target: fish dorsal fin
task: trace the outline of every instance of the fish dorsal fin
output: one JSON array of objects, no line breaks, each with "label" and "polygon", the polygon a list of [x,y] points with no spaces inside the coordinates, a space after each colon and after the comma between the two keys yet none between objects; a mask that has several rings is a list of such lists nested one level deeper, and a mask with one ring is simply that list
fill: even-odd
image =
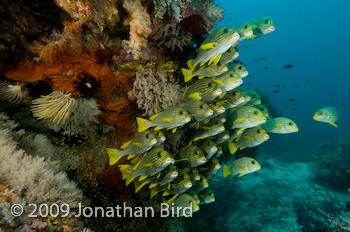
[{"label": "fish dorsal fin", "polygon": [[160,113],[159,113],[157,114],[156,114],[152,116],[148,119],[153,120],[158,116],[159,116]]},{"label": "fish dorsal fin", "polygon": [[207,44],[202,44],[200,47],[200,49],[206,50],[215,48],[216,44],[217,43],[205,43]]},{"label": "fish dorsal fin", "polygon": [[156,131],[164,129],[160,127],[155,127],[154,130]]},{"label": "fish dorsal fin", "polygon": [[148,176],[140,176],[139,181],[145,180],[147,177]]},{"label": "fish dorsal fin", "polygon": [[216,55],[212,56],[208,63],[208,65],[211,65],[213,63],[217,56],[217,54],[214,54]]},{"label": "fish dorsal fin", "polygon": [[132,140],[129,141],[123,144],[120,148],[124,150],[130,143]]}]

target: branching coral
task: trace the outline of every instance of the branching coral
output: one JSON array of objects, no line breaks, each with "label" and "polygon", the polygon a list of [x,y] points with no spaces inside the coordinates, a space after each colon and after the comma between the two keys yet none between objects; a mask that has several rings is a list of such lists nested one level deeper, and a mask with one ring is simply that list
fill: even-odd
[{"label": "branching coral", "polygon": [[28,90],[24,87],[24,83],[22,82],[17,82],[13,83],[9,81],[5,80],[0,80],[0,100],[6,100],[10,102],[11,103],[19,103],[24,99],[26,98],[28,94]]},{"label": "branching coral", "polygon": [[206,20],[207,24],[208,24],[209,28],[211,28],[215,27],[217,23],[215,22],[218,20],[222,20],[224,15],[224,10],[220,5],[216,5],[212,2],[206,2],[206,7],[205,14],[203,15]]},{"label": "branching coral", "polygon": [[156,114],[164,110],[177,105],[183,100],[182,97],[183,88],[177,83],[168,81],[168,71],[170,70],[165,69],[161,70],[157,70],[151,67],[147,67],[142,71],[136,73],[136,77],[133,88],[133,92],[137,100],[137,104],[140,109],[144,110],[144,116],[150,116]]},{"label": "branching coral", "polygon": [[181,28],[182,27],[177,24],[166,24],[166,25],[162,27],[157,31],[151,35],[151,39],[158,42],[158,46],[164,46],[164,45],[168,48],[174,53],[175,49],[180,49],[182,52],[186,46],[188,46],[191,41],[192,38],[190,33],[188,33],[181,29]]},{"label": "branching coral", "polygon": [[124,25],[130,27],[130,40],[126,44],[132,49],[131,52],[135,60],[140,59],[142,55],[142,48],[147,48],[147,39],[152,32],[151,25],[151,20],[146,8],[142,5],[140,0],[124,0],[123,7],[128,11],[128,17],[124,19]]},{"label": "branching coral", "polygon": [[153,0],[154,10],[154,17],[156,22],[159,23],[163,20],[166,13],[168,13],[170,17],[174,18],[178,23],[181,20],[184,13],[181,12],[182,9],[187,9],[186,5],[187,5],[193,0],[166,0],[168,1],[160,0]]},{"label": "branching coral", "polygon": [[39,119],[46,119],[52,122],[53,124],[60,125],[64,124],[67,119],[76,108],[77,107],[76,100],[72,98],[70,94],[66,94],[58,91],[55,91],[50,94],[46,96],[41,96],[40,98],[33,100],[31,110],[33,113],[33,115]]}]

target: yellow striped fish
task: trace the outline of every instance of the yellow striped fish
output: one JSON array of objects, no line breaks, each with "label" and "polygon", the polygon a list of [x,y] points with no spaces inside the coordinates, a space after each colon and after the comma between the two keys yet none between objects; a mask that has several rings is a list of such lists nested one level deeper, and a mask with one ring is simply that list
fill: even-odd
[{"label": "yellow striped fish", "polygon": [[187,217],[192,217],[192,213],[193,213],[199,210],[199,206],[196,199],[189,195],[185,193],[178,196],[174,199],[175,198],[172,198],[168,201],[165,202],[171,207],[169,208],[174,214],[178,214],[181,218],[182,216]]},{"label": "yellow striped fish", "polygon": [[179,151],[175,156],[175,159],[177,163],[181,162],[180,165],[182,165],[193,168],[194,167],[196,167],[206,162],[207,161],[203,152],[200,148],[194,145],[189,145],[179,150],[181,151]]},{"label": "yellow striped fish", "polygon": [[228,116],[227,125],[229,129],[244,128],[249,128],[254,127],[266,122],[266,119],[261,111],[254,107],[250,106],[243,106],[236,109],[232,109]]},{"label": "yellow striped fish", "polygon": [[161,171],[169,165],[175,163],[175,161],[169,153],[165,150],[160,147],[155,147],[144,155],[135,157],[131,160],[131,164],[127,164],[119,165],[120,170],[122,174],[123,179],[126,179],[127,186],[134,178],[140,177],[139,182],[145,179],[149,176],[157,173]]},{"label": "yellow striped fish", "polygon": [[225,130],[225,128],[222,122],[220,117],[217,117],[213,119],[204,126],[205,125],[200,126],[200,130],[199,130],[195,133],[193,141],[195,141],[217,135],[221,133]]},{"label": "yellow striped fish", "polygon": [[196,192],[197,193],[198,193],[204,189],[209,187],[208,181],[206,177],[204,175],[200,174],[199,173],[200,177],[200,180],[194,183],[193,184],[192,190]]},{"label": "yellow striped fish", "polygon": [[128,155],[130,155],[129,158],[130,158],[140,153],[146,152],[147,151],[157,144],[158,140],[157,141],[157,136],[152,132],[148,131],[144,131],[140,133],[139,133],[131,140],[123,144],[121,147],[122,150],[118,149],[111,148],[107,148],[106,150],[109,157],[109,165],[113,165],[118,162],[121,157]]},{"label": "yellow striped fish", "polygon": [[198,194],[199,200],[200,200],[200,204],[207,204],[211,203],[215,201],[215,195],[213,191],[208,189],[206,189],[204,190]]},{"label": "yellow striped fish", "polygon": [[184,93],[184,97],[185,101],[194,100],[200,100],[206,102],[213,100],[222,94],[222,90],[220,89],[221,83],[208,78],[198,80],[187,88]]},{"label": "yellow striped fish", "polygon": [[284,134],[298,132],[298,128],[296,124],[291,120],[287,118],[283,117],[276,117],[278,118],[273,118],[269,120],[265,123],[261,125],[261,127],[269,132],[273,133]]},{"label": "yellow striped fish", "polygon": [[261,104],[261,98],[259,94],[257,92],[253,90],[248,89],[246,90],[240,90],[242,91],[250,97],[250,101],[245,104],[247,106],[253,106]]},{"label": "yellow striped fish", "polygon": [[231,47],[224,53],[223,53],[219,62],[220,63],[225,64],[229,63],[233,60],[237,58],[239,55],[238,51],[236,50],[235,45]]},{"label": "yellow striped fish", "polygon": [[241,63],[236,62],[236,64],[234,60],[234,63],[233,63],[228,66],[228,70],[230,71],[234,71],[236,73],[241,76],[241,78],[247,77],[246,76],[249,74],[245,66]]},{"label": "yellow striped fish", "polygon": [[192,65],[193,69],[198,65],[203,66],[207,61],[209,66],[212,63],[217,64],[219,61],[223,53],[227,51],[231,47],[238,42],[239,38],[239,33],[232,28],[226,27],[218,28],[209,34],[209,35],[203,42],[200,47],[198,54],[194,60],[193,58]]},{"label": "yellow striped fish", "polygon": [[187,173],[190,177],[191,181],[194,182],[200,180],[199,172],[197,168],[186,168],[182,170]]},{"label": "yellow striped fish", "polygon": [[269,135],[265,132],[267,131],[259,127],[256,127],[248,129],[237,138],[235,143],[231,141],[229,141],[229,149],[231,154],[233,154],[239,149],[241,150],[248,147],[248,148],[257,146],[261,144],[269,139]]},{"label": "yellow striped fish", "polygon": [[205,154],[206,159],[208,160],[217,152],[217,148],[215,143],[211,140],[207,140],[203,142],[202,142],[200,146],[199,146]]},{"label": "yellow striped fish", "polygon": [[335,123],[338,119],[338,113],[336,109],[337,108],[331,107],[326,107],[322,108],[317,111],[316,112],[313,117],[314,120],[327,123],[332,126],[337,127],[338,127]]},{"label": "yellow striped fish", "polygon": [[219,103],[223,105],[226,110],[236,107],[249,101],[250,99],[251,98],[247,99],[244,93],[245,92],[235,89],[232,90],[227,92],[226,93],[221,99],[217,100],[218,102]]},{"label": "yellow striped fish", "polygon": [[183,109],[178,107],[174,107],[166,110],[150,117],[150,121],[142,118],[137,117],[138,131],[141,132],[146,130],[151,127],[155,127],[155,130],[158,130],[166,128],[169,129],[173,129],[173,133],[175,133],[177,127],[179,127],[191,121],[191,118],[186,110]]},{"label": "yellow striped fish", "polygon": [[192,60],[190,60],[189,59],[188,64],[189,69],[181,68],[182,73],[184,77],[184,81],[187,82],[196,76],[199,76],[198,79],[202,79],[205,77],[211,77],[219,75],[227,71],[228,71],[228,67],[224,64],[220,63],[217,64],[205,65],[198,68],[193,68],[192,64]]},{"label": "yellow striped fish", "polygon": [[219,170],[221,166],[219,162],[216,158],[212,157],[208,162],[204,164],[199,167],[199,171],[205,176],[209,178],[215,175],[218,170]]},{"label": "yellow striped fish", "polygon": [[191,117],[195,119],[196,122],[200,122],[204,120],[213,115],[214,112],[213,111],[209,106],[209,105],[204,102],[200,101],[192,100],[188,100],[183,106],[184,109],[190,113]]},{"label": "yellow striped fish", "polygon": [[221,89],[223,93],[221,96],[223,97],[226,92],[231,91],[231,90],[236,88],[243,84],[243,80],[242,79],[238,74],[233,71],[228,71],[214,78],[214,80],[218,81],[222,83]]},{"label": "yellow striped fish", "polygon": [[266,16],[247,22],[252,25],[253,31],[253,35],[247,38],[248,39],[254,39],[263,35],[268,34],[274,31],[275,29],[274,25],[274,21],[269,17]]},{"label": "yellow striped fish", "polygon": [[240,37],[239,41],[241,41],[252,36],[253,34],[253,28],[251,24],[247,23],[239,25],[233,28],[239,33]]},{"label": "yellow striped fish", "polygon": [[260,105],[255,105],[254,107],[260,110],[267,119],[268,119],[270,115],[269,116],[268,108],[264,105],[262,104],[258,104]]},{"label": "yellow striped fish", "polygon": [[232,175],[240,174],[239,175],[238,177],[241,177],[247,174],[257,171],[261,169],[261,167],[258,162],[254,159],[249,157],[241,157],[233,162],[231,166],[231,167],[224,166],[223,173],[224,177],[227,177],[230,173],[234,173]]}]

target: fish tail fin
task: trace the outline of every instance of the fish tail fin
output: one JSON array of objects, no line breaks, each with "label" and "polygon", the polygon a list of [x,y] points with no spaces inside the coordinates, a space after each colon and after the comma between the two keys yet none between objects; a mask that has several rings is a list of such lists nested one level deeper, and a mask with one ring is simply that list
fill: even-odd
[{"label": "fish tail fin", "polygon": [[136,120],[137,120],[138,128],[138,132],[142,132],[148,129],[150,126],[147,125],[149,121],[149,120],[144,119],[139,117],[137,117]]},{"label": "fish tail fin", "polygon": [[237,143],[232,142],[234,141],[229,141],[228,143],[229,149],[231,154],[236,154],[234,153],[238,150],[238,146],[236,146]]},{"label": "fish tail fin", "polygon": [[109,165],[111,166],[118,162],[121,157],[123,157],[123,151],[117,149],[111,148],[107,148],[106,151],[109,157]]},{"label": "fish tail fin", "polygon": [[334,123],[332,122],[330,123],[328,123],[328,124],[337,128],[339,127]]},{"label": "fish tail fin", "polygon": [[177,198],[179,194],[175,194],[175,195],[165,202],[169,205],[176,199],[176,196]]},{"label": "fish tail fin", "polygon": [[128,186],[133,179],[131,176],[130,165],[126,164],[124,165],[119,165],[120,170],[122,174],[122,178],[126,180],[126,186]]},{"label": "fish tail fin", "polygon": [[150,199],[152,199],[158,192],[157,188],[153,188],[151,191],[150,195]]},{"label": "fish tail fin", "polygon": [[230,174],[229,167],[225,165],[224,164],[223,172],[223,176],[226,177]]},{"label": "fish tail fin", "polygon": [[191,80],[193,76],[191,70],[189,69],[181,68],[182,73],[184,77],[184,81],[187,82]]},{"label": "fish tail fin", "polygon": [[141,183],[143,182],[138,182],[134,181],[135,191],[136,194],[145,184],[145,182]]},{"label": "fish tail fin", "polygon": [[189,60],[188,59],[187,63],[189,70],[193,70],[193,59]]}]

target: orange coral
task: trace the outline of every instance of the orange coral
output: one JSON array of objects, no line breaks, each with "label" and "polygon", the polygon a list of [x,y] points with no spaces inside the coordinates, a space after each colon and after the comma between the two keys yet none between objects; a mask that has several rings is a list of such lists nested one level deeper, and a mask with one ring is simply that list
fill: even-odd
[{"label": "orange coral", "polygon": [[[57,55],[53,59],[53,63],[42,63],[36,64],[32,63],[28,65],[24,66],[16,64],[5,67],[4,74],[9,78],[14,80],[32,83],[41,80],[47,81],[51,86],[53,90],[69,92],[75,95],[79,95],[79,91],[75,87],[74,82],[79,80],[79,74],[84,73],[88,73],[101,83],[101,95],[97,101],[104,110],[104,113],[100,116],[103,122],[111,123],[117,127],[118,144],[130,140],[134,134],[131,127],[130,119],[132,115],[132,110],[131,103],[127,97],[127,93],[132,90],[133,79],[134,75],[132,71],[124,71],[116,76],[110,69],[107,62],[111,53],[107,50],[99,50],[95,47],[90,54],[83,52],[78,55],[72,55],[69,51],[65,53],[61,51],[57,51]],[[123,86],[119,92],[123,94],[118,101],[113,102],[112,98],[114,93],[113,86]]]}]

